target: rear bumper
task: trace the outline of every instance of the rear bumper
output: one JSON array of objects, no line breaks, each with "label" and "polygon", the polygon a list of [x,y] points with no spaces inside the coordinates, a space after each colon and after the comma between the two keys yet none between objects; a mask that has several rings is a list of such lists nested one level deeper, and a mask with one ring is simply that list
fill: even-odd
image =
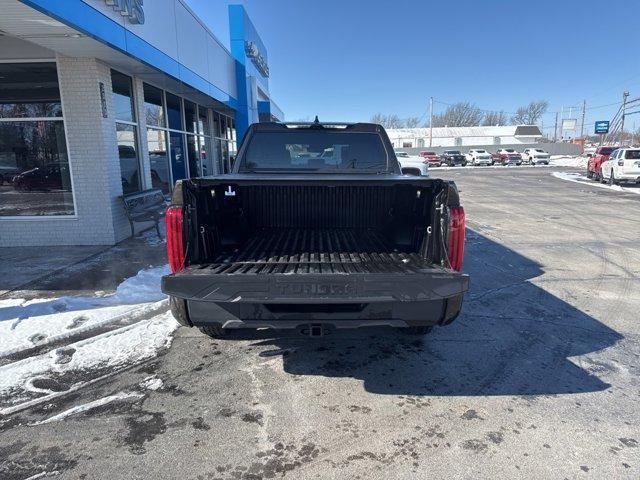
[{"label": "rear bumper", "polygon": [[187,271],[163,277],[162,289],[165,294],[186,300],[190,324],[197,326],[216,324],[226,328],[296,328],[313,323],[326,324],[338,328],[353,328],[378,325],[399,326],[433,325],[450,323],[458,315],[464,293],[469,289],[469,276],[452,271],[435,269],[427,274],[377,275],[251,275],[199,275]]},{"label": "rear bumper", "polygon": [[615,176],[616,180],[621,181],[636,182],[640,182],[640,172],[632,172],[630,173],[620,173],[616,175]]},{"label": "rear bumper", "polygon": [[258,328],[287,329],[297,329],[316,324],[338,329],[380,326],[402,327],[446,325],[454,321],[459,314],[462,303],[462,295],[447,299],[419,302],[383,302],[364,304],[323,304],[319,305],[283,304],[217,303],[198,301],[186,301],[190,324],[194,326],[216,325],[227,329]]}]

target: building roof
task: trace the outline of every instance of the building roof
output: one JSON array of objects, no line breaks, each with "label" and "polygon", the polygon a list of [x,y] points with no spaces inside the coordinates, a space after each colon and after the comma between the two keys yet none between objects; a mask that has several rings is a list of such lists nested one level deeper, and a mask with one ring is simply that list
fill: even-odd
[{"label": "building roof", "polygon": [[[433,127],[433,138],[451,138],[474,137],[505,137],[509,136],[528,137],[541,137],[542,133],[537,125],[514,125],[512,126],[488,126],[466,127]],[[387,133],[391,139],[409,138],[428,138],[430,135],[430,128],[404,128],[400,129],[387,129]]]}]

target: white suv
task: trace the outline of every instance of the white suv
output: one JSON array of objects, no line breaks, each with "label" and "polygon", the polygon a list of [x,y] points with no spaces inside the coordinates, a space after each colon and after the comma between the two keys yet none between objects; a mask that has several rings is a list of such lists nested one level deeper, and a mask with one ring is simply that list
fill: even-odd
[{"label": "white suv", "polygon": [[492,165],[492,157],[490,153],[485,150],[479,149],[471,149],[466,155],[467,162],[474,166],[481,165]]},{"label": "white suv", "polygon": [[550,158],[550,154],[541,149],[537,148],[527,148],[522,152],[522,156],[523,162],[533,164],[531,165],[539,164],[543,164],[548,165]]},{"label": "white suv", "polygon": [[623,182],[631,182],[640,183],[640,149],[625,148],[615,150],[610,156],[608,160],[602,163],[601,170],[602,172],[601,179],[602,184],[607,182],[611,185]]}]

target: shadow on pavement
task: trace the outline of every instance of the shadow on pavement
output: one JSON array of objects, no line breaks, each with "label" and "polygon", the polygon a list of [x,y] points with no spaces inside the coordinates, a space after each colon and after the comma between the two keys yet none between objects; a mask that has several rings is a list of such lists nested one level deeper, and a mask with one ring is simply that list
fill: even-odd
[{"label": "shadow on pavement", "polygon": [[415,337],[392,328],[341,330],[320,338],[308,338],[289,333],[266,331],[234,335],[230,338],[253,339],[256,345],[271,347],[260,356],[282,355],[284,371],[291,374],[333,377],[347,377],[362,380],[364,389],[372,393],[402,395],[543,395],[600,391],[610,387],[595,375],[602,367],[583,359],[579,367],[569,357],[585,355],[614,345],[622,336],[602,323],[528,281],[544,273],[540,265],[501,245],[467,229],[467,249],[463,271],[471,274],[472,286],[465,299],[462,314],[452,325],[436,329],[425,337]]}]

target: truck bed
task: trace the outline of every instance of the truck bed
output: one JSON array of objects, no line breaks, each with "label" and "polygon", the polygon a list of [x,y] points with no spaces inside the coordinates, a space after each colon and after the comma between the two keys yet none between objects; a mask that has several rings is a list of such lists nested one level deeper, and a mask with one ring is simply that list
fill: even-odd
[{"label": "truck bed", "polygon": [[387,243],[383,235],[372,229],[262,229],[257,232],[241,247],[233,251],[219,254],[213,263],[199,265],[194,268],[213,274],[241,275],[246,274],[352,274],[358,273],[383,274],[421,273],[426,269],[432,268],[426,260],[416,253],[400,253]]}]

